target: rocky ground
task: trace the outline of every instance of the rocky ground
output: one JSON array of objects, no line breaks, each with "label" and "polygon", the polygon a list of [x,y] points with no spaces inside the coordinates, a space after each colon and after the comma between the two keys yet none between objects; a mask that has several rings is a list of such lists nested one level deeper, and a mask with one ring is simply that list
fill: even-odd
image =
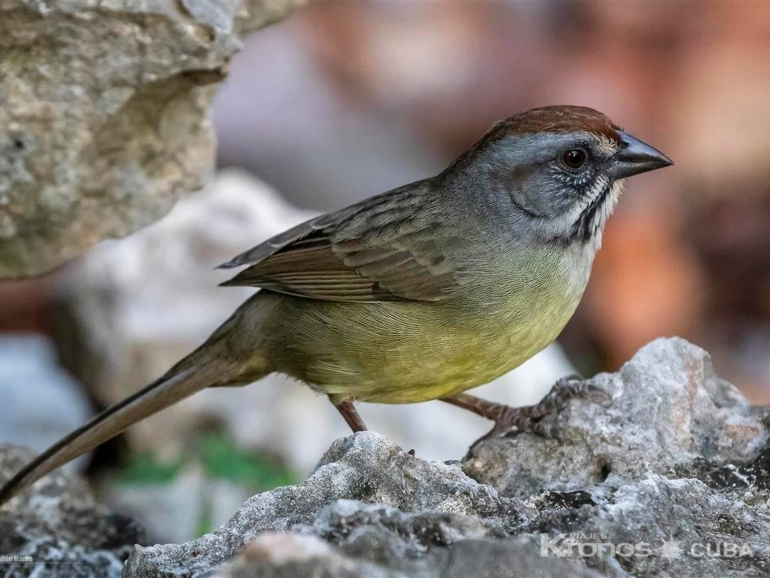
[{"label": "rocky ground", "polygon": [[0,278],[13,278],[46,272],[100,240],[124,236],[162,217],[182,193],[201,188],[212,172],[215,154],[215,139],[208,106],[227,73],[229,61],[242,45],[241,36],[286,16],[298,3],[288,0],[214,2],[210,0],[119,0],[107,3],[4,0],[0,5],[0,102],[0,257]]},{"label": "rocky ground", "polygon": [[[770,571],[770,513],[768,507],[769,456],[766,409],[751,406],[733,386],[715,376],[707,353],[681,339],[663,339],[646,346],[616,374],[601,374],[593,380],[613,395],[613,407],[605,408],[578,399],[559,418],[561,440],[545,440],[528,434],[477,443],[461,461],[441,463],[415,457],[372,431],[336,440],[322,458],[313,474],[301,485],[284,487],[252,497],[217,531],[185,544],[134,545],[122,571],[123,578],[234,576],[571,576],[766,576]],[[140,531],[127,519],[105,512],[88,500],[81,483],[58,473],[23,495],[0,514],[0,555],[32,556],[40,576],[120,576],[120,565],[133,543],[143,544]],[[17,450],[6,449],[1,459],[0,475],[4,478],[22,461]],[[32,567],[15,561],[5,575],[24,576]],[[71,563],[41,565],[63,557]]]},{"label": "rocky ground", "polygon": [[[10,578],[33,576],[44,577],[103,577],[120,576],[123,563],[134,544],[144,542],[145,534],[140,524],[125,516],[111,512],[96,502],[83,481],[70,474],[57,472],[36,483],[32,490],[24,493],[20,499],[13,500],[0,511],[0,575]],[[6,480],[35,454],[29,449],[0,444],[0,480]]]}]

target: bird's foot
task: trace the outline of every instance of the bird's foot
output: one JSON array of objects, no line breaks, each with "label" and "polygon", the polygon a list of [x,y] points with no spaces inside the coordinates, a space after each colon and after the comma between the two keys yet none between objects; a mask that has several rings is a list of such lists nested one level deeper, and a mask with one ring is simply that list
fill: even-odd
[{"label": "bird's foot", "polygon": [[549,439],[561,439],[561,428],[557,420],[543,420],[548,416],[557,415],[567,407],[572,399],[577,398],[586,399],[603,407],[609,407],[612,403],[612,397],[605,389],[581,378],[575,374],[560,379],[540,402],[531,406],[515,408],[503,405],[500,409],[499,416],[495,418],[495,426],[481,440],[497,437],[510,437],[523,433],[531,433]]}]

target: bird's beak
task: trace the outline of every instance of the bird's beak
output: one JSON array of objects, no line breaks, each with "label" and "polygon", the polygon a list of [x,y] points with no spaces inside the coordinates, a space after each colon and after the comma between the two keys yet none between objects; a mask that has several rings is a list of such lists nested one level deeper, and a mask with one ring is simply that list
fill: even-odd
[{"label": "bird's beak", "polygon": [[638,139],[622,131],[617,131],[621,139],[621,147],[615,156],[615,164],[610,168],[610,173],[613,179],[620,179],[665,167],[673,165],[673,161],[661,152]]}]

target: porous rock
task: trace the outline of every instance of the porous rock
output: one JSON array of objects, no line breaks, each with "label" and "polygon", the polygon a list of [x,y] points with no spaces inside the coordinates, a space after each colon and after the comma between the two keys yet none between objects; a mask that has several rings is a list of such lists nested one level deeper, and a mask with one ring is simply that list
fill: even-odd
[{"label": "porous rock", "polygon": [[[136,548],[126,565],[125,578],[148,578],[152,576],[261,576],[344,575],[405,576],[549,576],[556,575],[595,576],[581,561],[556,558],[541,560],[534,535],[503,541],[524,520],[518,511],[526,509],[517,499],[501,498],[492,487],[481,485],[464,475],[458,463],[429,462],[410,455],[376,433],[367,432],[335,441],[312,476],[299,486],[277,489],[251,498],[227,524],[215,532],[185,544]],[[251,546],[228,567],[217,570],[218,566],[238,555],[247,543]],[[290,531],[294,534],[275,534]]]},{"label": "porous rock", "polygon": [[613,477],[618,483],[637,479],[650,472],[668,475],[689,473],[702,459],[716,464],[743,463],[755,457],[768,440],[768,433],[763,421],[769,412],[764,408],[753,407],[734,386],[716,376],[708,353],[679,338],[657,340],[641,349],[618,373],[597,375],[592,381],[612,395],[613,405],[608,409],[579,399],[558,417],[561,439],[546,440],[528,435],[485,441],[472,448],[464,462],[464,472],[479,481],[494,486],[505,495],[525,497],[544,489],[570,491]]},{"label": "porous rock", "polygon": [[228,60],[241,46],[239,34],[280,19],[300,1],[122,0],[95,2],[88,0],[3,0],[0,4],[0,226],[0,278],[25,276],[47,271],[102,239],[123,236],[163,216],[182,192],[200,188],[213,168],[215,140],[208,109],[219,82],[226,76]]},{"label": "porous rock", "polygon": [[239,557],[216,572],[215,576],[223,578],[272,577],[295,578],[301,576],[368,578],[405,578],[409,576],[432,578],[500,577],[545,578],[568,576],[575,578],[591,578],[600,576],[596,572],[571,560],[553,558],[543,560],[539,555],[539,544],[530,537],[514,538],[505,541],[469,538],[416,554],[404,546],[397,535],[370,536],[365,534],[336,549],[316,537],[299,534],[266,533],[250,543]]},{"label": "porous rock", "polygon": [[[637,481],[625,484],[615,480],[574,492],[542,492],[525,503],[538,512],[521,527],[523,531],[547,536],[545,548],[549,556],[562,554],[582,557],[589,566],[608,576],[654,577],[664,575],[694,577],[714,577],[767,576],[770,571],[770,521],[768,517],[767,494],[752,486],[747,493],[735,494],[718,486],[710,487],[695,478],[671,478],[649,473]],[[624,571],[619,574],[609,572],[613,566]]]},{"label": "porous rock", "polygon": [[[377,433],[366,433],[337,440],[328,451],[311,477],[300,485],[280,488],[252,497],[227,524],[215,532],[185,544],[135,549],[127,565],[126,576],[147,577],[165,573],[172,575],[190,573],[194,576],[206,576],[218,566],[234,557],[246,543],[266,531],[286,531],[299,526],[306,534],[326,506],[334,507],[337,500],[354,500],[397,509],[404,512],[427,511],[434,515],[449,514],[486,519],[487,523],[502,526],[504,519],[516,519],[515,499],[500,499],[493,488],[481,485],[464,475],[458,463],[450,465],[422,460],[411,456]],[[423,491],[430,486],[431,492]]]},{"label": "porous rock", "polygon": [[[122,515],[111,512],[96,502],[80,478],[61,472],[57,472],[39,481],[0,509],[0,570],[4,578],[21,578],[33,575],[40,578],[66,578],[98,576],[108,578],[118,578],[121,574],[124,562],[135,544],[144,542],[144,531],[137,522]],[[0,444],[0,483],[4,483],[26,462],[35,455],[30,449]]]},{"label": "porous rock", "polygon": [[408,454],[376,433],[364,432],[335,442],[307,482],[254,496],[218,531],[186,544],[135,548],[125,568],[125,578],[157,576],[490,576],[605,576],[614,577],[670,575],[700,577],[766,576],[770,570],[770,513],[768,499],[770,455],[765,409],[752,407],[733,387],[715,376],[707,354],[681,339],[653,341],[617,374],[597,376],[596,381],[613,395],[615,405],[607,410],[577,399],[562,413],[562,442],[525,435],[476,443],[463,463],[430,462]]}]

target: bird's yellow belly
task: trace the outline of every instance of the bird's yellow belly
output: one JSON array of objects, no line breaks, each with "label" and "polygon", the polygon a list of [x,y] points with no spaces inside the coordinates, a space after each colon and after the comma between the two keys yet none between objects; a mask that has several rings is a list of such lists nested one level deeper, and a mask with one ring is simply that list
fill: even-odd
[{"label": "bird's yellow belly", "polygon": [[338,397],[381,403],[414,403],[445,397],[485,384],[519,366],[553,341],[573,314],[578,299],[561,295],[542,294],[528,300],[525,308],[519,300],[473,310],[426,303],[380,303],[364,305],[331,303],[321,308],[307,309],[312,317],[303,319],[300,333],[308,336],[306,342],[312,350],[303,349],[301,337],[298,346],[302,360],[285,371],[325,393]]},{"label": "bird's yellow belly", "polygon": [[554,312],[536,322],[498,323],[491,322],[487,328],[440,330],[420,340],[420,347],[408,347],[414,351],[420,351],[419,357],[410,359],[398,353],[388,357],[385,367],[374,368],[372,375],[376,377],[368,384],[367,391],[355,396],[362,400],[383,403],[410,403],[426,401],[455,394],[487,383],[516,368],[552,342],[558,335],[566,322],[562,315]]}]

